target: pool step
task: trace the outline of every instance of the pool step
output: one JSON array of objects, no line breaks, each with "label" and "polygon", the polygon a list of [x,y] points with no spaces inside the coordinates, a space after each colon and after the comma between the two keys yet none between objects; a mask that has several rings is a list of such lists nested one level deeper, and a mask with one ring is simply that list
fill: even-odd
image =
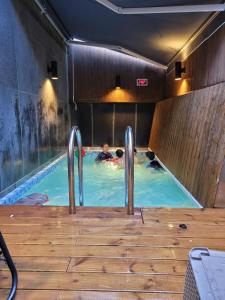
[{"label": "pool step", "polygon": [[46,204],[49,200],[48,195],[44,194],[36,193],[32,193],[34,194],[29,195],[24,198],[22,198],[15,202],[15,205],[41,205]]}]

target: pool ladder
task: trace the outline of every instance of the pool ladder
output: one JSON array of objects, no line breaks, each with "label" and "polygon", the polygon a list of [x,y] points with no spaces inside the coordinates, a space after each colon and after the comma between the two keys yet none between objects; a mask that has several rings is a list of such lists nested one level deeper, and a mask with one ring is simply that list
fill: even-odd
[{"label": "pool ladder", "polygon": [[75,197],[74,176],[74,148],[75,138],[76,138],[78,153],[78,165],[79,187],[79,202],[80,206],[83,206],[84,202],[83,197],[83,162],[82,147],[82,143],[81,134],[79,129],[78,126],[74,126],[71,130],[69,140],[67,157],[68,163],[68,171],[69,193],[69,213],[71,214],[75,214],[76,212]]},{"label": "pool ladder", "polygon": [[17,288],[18,282],[18,276],[17,271],[11,256],[4,239],[2,234],[0,231],[0,261],[4,261],[7,265],[11,273],[12,282],[11,287],[9,293],[8,297],[7,295],[7,300],[11,300],[15,299],[16,295]]},{"label": "pool ladder", "polygon": [[[69,193],[69,214],[76,214],[75,196],[74,177],[74,147],[75,139],[76,137],[78,152],[78,165],[79,187],[79,202],[82,207],[84,203],[83,194],[83,167],[82,144],[81,134],[78,127],[74,126],[71,130],[69,139],[68,152],[67,159],[68,157],[68,171]],[[134,214],[134,143],[132,127],[131,126],[127,126],[125,134],[125,205],[127,208],[127,213],[130,215]]]},{"label": "pool ladder", "polygon": [[127,126],[125,134],[125,206],[127,206],[128,210],[127,212],[129,216],[134,214],[134,141],[132,128],[131,126]]}]

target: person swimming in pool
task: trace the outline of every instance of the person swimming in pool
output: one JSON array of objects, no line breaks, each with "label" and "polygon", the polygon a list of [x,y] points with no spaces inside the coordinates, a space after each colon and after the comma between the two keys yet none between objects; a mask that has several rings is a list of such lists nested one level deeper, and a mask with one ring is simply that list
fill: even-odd
[{"label": "person swimming in pool", "polygon": [[160,163],[156,160],[155,159],[155,153],[151,151],[147,151],[149,152],[146,152],[146,156],[150,161],[150,163],[145,167],[149,168],[153,168],[157,170],[163,170],[163,168]]},{"label": "person swimming in pool", "polygon": [[97,156],[95,160],[96,162],[105,161],[113,159],[113,157],[111,153],[109,151],[109,145],[106,143],[105,143],[101,145],[102,151],[103,152],[100,152]]},{"label": "person swimming in pool", "polygon": [[124,153],[122,149],[117,149],[116,152],[116,157],[111,160],[113,163],[118,164],[122,164],[124,163],[124,159],[123,157]]}]

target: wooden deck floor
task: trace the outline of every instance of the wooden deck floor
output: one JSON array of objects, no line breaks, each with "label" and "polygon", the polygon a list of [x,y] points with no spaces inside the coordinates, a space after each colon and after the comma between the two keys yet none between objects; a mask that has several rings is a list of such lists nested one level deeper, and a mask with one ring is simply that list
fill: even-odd
[{"label": "wooden deck floor", "polygon": [[[225,250],[225,209],[136,209],[134,216],[127,216],[125,209],[117,208],[78,208],[77,215],[68,215],[68,208],[63,207],[5,206],[0,208],[0,227],[19,271],[19,285],[16,299],[23,300],[62,300],[87,299],[91,300],[120,299],[182,299],[182,295],[188,251],[193,247],[198,246]],[[11,282],[10,275],[5,265],[1,261],[0,266],[0,299],[5,299]],[[188,224],[186,230],[178,227],[182,223]]]}]

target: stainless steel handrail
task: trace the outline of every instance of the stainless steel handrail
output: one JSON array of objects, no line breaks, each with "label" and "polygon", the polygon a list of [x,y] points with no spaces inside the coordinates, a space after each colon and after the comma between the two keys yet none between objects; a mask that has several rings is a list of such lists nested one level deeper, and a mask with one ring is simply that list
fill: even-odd
[{"label": "stainless steel handrail", "polygon": [[81,134],[79,129],[78,126],[74,126],[71,130],[69,139],[68,150],[67,161],[68,159],[68,171],[69,193],[69,213],[72,214],[76,213],[75,195],[74,170],[74,146],[75,138],[76,138],[78,150],[78,165],[79,187],[79,202],[82,207],[84,203],[83,196],[83,164],[82,147],[82,143]]},{"label": "stainless steel handrail", "polygon": [[128,208],[128,214],[130,215],[134,214],[134,141],[132,128],[133,127],[129,126],[126,128],[125,137],[125,204]]}]

